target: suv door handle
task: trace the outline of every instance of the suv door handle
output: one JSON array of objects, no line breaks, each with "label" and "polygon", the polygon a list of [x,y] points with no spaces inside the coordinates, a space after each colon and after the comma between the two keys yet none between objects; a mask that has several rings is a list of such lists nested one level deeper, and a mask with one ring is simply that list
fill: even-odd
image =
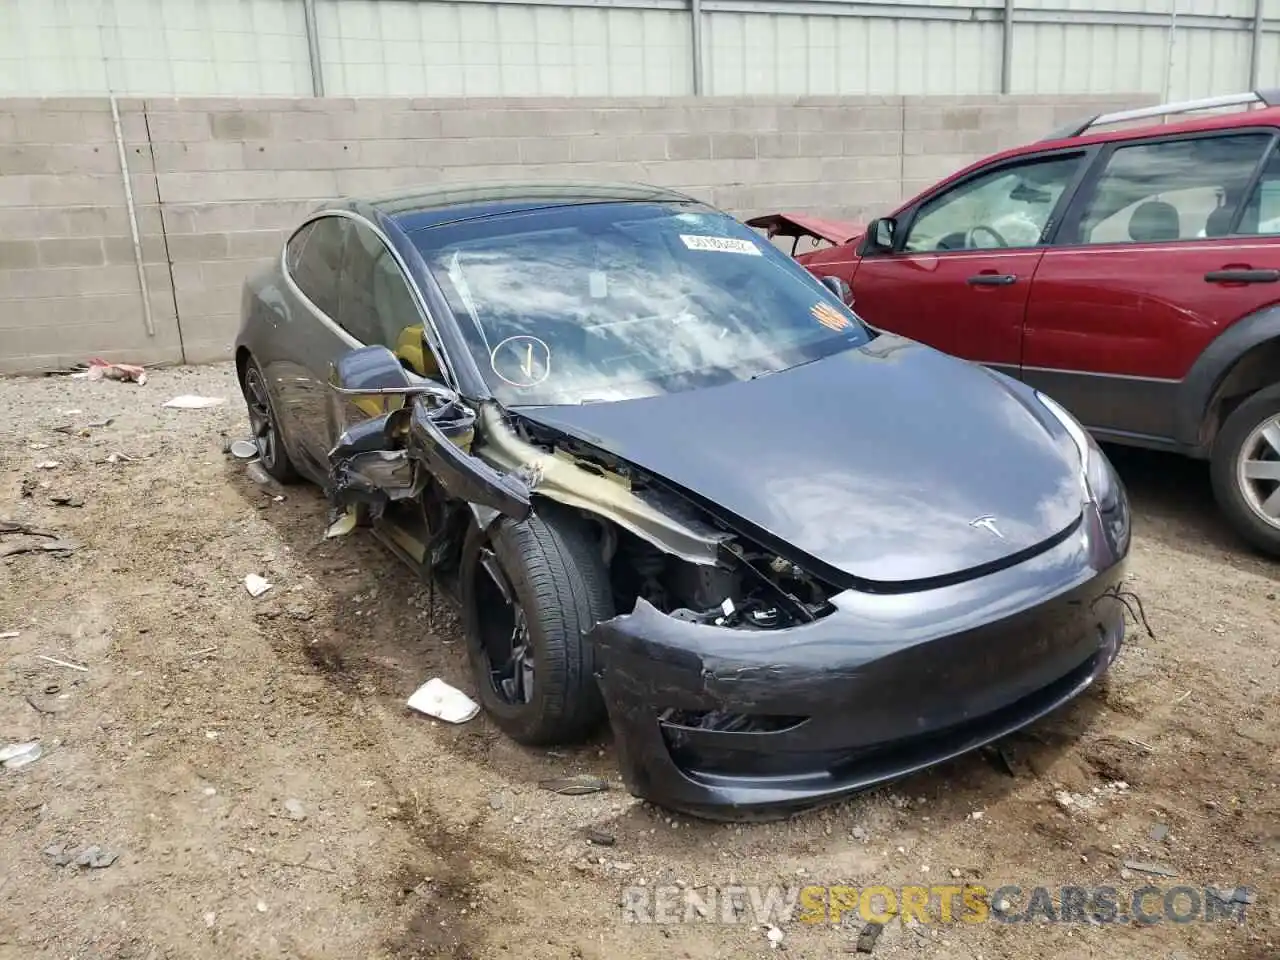
[{"label": "suv door handle", "polygon": [[982,286],[986,285],[993,286],[1001,286],[1010,285],[1016,282],[1018,276],[1014,275],[986,274],[985,273],[969,277],[967,281],[968,285]]},{"label": "suv door handle", "polygon": [[1204,281],[1212,283],[1272,283],[1280,281],[1280,270],[1272,269],[1246,269],[1225,269],[1209,272],[1204,275]]}]

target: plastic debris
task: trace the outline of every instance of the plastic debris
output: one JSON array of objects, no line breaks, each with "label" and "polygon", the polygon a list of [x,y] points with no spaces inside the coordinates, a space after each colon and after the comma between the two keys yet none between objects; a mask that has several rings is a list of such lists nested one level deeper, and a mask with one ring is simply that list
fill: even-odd
[{"label": "plastic debris", "polygon": [[91,428],[103,428],[109,426],[114,423],[114,417],[107,417],[103,419],[89,422],[87,426]]},{"label": "plastic debris", "polygon": [[53,495],[49,498],[52,505],[76,508],[83,506],[84,502],[82,498],[76,495],[60,494],[58,495]]},{"label": "plastic debris", "polygon": [[770,945],[770,948],[775,950],[780,948],[785,938],[784,932],[776,926],[769,924],[766,929],[766,937]]},{"label": "plastic debris", "polygon": [[272,584],[257,574],[248,574],[244,579],[244,585],[250,596],[255,598],[259,597],[272,588]]},{"label": "plastic debris", "polygon": [[297,798],[290,798],[285,801],[283,806],[289,819],[298,821],[305,820],[307,816],[304,806]]},{"label": "plastic debris", "polygon": [[165,402],[162,406],[166,408],[181,409],[204,409],[220,405],[226,402],[224,397],[209,397],[197,395],[180,395]]},{"label": "plastic debris", "polygon": [[100,869],[111,866],[120,856],[117,852],[105,850],[97,845],[93,845],[85,848],[74,860],[75,865],[83,868]]},{"label": "plastic debris", "polygon": [[1123,865],[1127,869],[1143,873],[1168,877],[1175,877],[1178,873],[1169,867],[1156,863],[1127,860]]},{"label": "plastic debris", "polygon": [[411,709],[454,724],[466,723],[479,713],[479,705],[464,693],[452,687],[440,678],[432,678],[412,694],[406,703]]},{"label": "plastic debris", "polygon": [[268,487],[274,487],[277,483],[270,475],[263,466],[260,461],[253,461],[248,464],[246,468],[246,475],[257,484]]},{"label": "plastic debris", "polygon": [[89,363],[85,378],[91,381],[97,381],[106,379],[137,383],[144,386],[147,381],[147,374],[144,367],[130,364],[112,363],[94,357]]},{"label": "plastic debris", "polygon": [[56,665],[82,672],[89,672],[87,667],[75,663],[44,655],[37,655],[37,658]]},{"label": "plastic debris", "polygon": [[52,460],[45,460],[47,461],[42,461],[35,464],[35,469],[48,470],[55,469],[61,465],[60,461]]},{"label": "plastic debris", "polygon": [[0,763],[6,769],[19,769],[39,759],[44,752],[38,740],[25,743],[12,744],[0,749]]},{"label": "plastic debris", "polygon": [[344,536],[350,533],[356,528],[358,518],[355,510],[350,510],[339,517],[328,526],[325,533],[325,539],[331,539]]},{"label": "plastic debris", "polygon": [[884,925],[879,923],[867,923],[860,932],[855,947],[856,952],[868,954],[872,953],[876,943],[883,932]]},{"label": "plastic debris", "polygon": [[599,777],[588,775],[577,775],[539,781],[540,788],[562,795],[571,796],[591,794],[608,790],[608,782]]},{"label": "plastic debris", "polygon": [[238,459],[243,459],[247,460],[256,457],[259,453],[257,445],[252,441],[242,439],[233,441],[229,447],[229,452]]},{"label": "plastic debris", "polygon": [[5,631],[0,633],[0,640],[17,639],[20,635],[19,631]]}]

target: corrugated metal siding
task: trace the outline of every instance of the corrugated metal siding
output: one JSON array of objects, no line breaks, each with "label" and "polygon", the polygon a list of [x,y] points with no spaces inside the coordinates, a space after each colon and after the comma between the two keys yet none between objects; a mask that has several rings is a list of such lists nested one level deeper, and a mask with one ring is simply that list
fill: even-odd
[{"label": "corrugated metal siding", "polygon": [[1249,32],[1178,27],[1175,31],[1171,72],[1168,28],[1158,27],[1023,23],[1016,25],[1012,50],[1013,90],[1039,94],[1102,93],[1121,91],[1164,92],[1167,76],[1172,100],[1249,89]]},{"label": "corrugated metal siding", "polygon": [[102,94],[112,89],[119,94],[305,95],[311,91],[302,0],[0,0],[0,95]]},{"label": "corrugated metal siding", "polygon": [[326,90],[330,95],[525,96],[575,96],[678,95],[692,92],[689,13],[680,11],[386,0],[319,0],[317,14]]},{"label": "corrugated metal siding", "polygon": [[966,21],[723,13],[707,13],[704,34],[708,93],[713,95],[952,94],[998,92],[1000,83],[1001,25]]},{"label": "corrugated metal siding", "polygon": [[[693,92],[690,14],[667,1],[658,8],[622,8],[611,4],[489,3],[472,0],[316,0],[323,75],[327,94],[458,96],[686,95]],[[312,90],[302,0],[0,0],[0,95],[143,94],[308,95]],[[849,0],[807,0],[801,13],[790,13],[785,0],[731,0],[743,10],[708,9],[702,18],[705,94],[977,94],[999,92],[1003,0],[880,0],[871,8]],[[1031,94],[1146,92],[1180,99],[1248,88],[1254,0],[1016,0],[1010,91]],[[1259,84],[1280,88],[1280,0],[1263,0],[1268,22],[1259,47]],[[1176,3],[1178,27],[1170,50],[1168,24]],[[904,17],[862,16],[863,11],[881,14],[901,5]]]}]

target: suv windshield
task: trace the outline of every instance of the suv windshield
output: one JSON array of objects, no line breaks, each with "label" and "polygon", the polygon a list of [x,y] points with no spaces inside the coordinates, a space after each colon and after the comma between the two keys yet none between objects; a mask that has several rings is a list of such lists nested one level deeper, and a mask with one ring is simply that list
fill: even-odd
[{"label": "suv windshield", "polygon": [[449,303],[485,379],[498,399],[512,405],[570,404],[641,397],[756,377],[826,356],[866,342],[872,334],[823,284],[779,250],[730,217],[693,204],[601,203],[535,210],[425,229],[411,235]]}]

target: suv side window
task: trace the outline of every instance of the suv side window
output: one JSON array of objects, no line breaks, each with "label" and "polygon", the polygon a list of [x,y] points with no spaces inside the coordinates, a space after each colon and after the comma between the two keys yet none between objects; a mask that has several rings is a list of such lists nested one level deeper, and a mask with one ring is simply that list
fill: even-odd
[{"label": "suv side window", "polygon": [[1263,236],[1280,234],[1280,151],[1273,148],[1246,205],[1235,233],[1248,235]]},{"label": "suv side window", "polygon": [[1085,244],[1165,242],[1227,235],[1256,168],[1272,138],[1270,134],[1258,132],[1119,146],[1112,151],[1085,204],[1074,241]]},{"label": "suv side window", "polygon": [[1034,246],[1040,243],[1058,202],[1080,168],[1084,155],[1077,153],[1004,166],[985,174],[981,174],[925,202],[910,225],[902,248],[909,252],[938,251]]},{"label": "suv side window", "polygon": [[290,240],[286,249],[286,262],[293,280],[305,296],[323,313],[332,318],[336,317],[338,307],[337,280],[346,230],[346,219],[331,216],[318,219],[300,229]]},{"label": "suv side window", "polygon": [[339,324],[364,344],[382,344],[395,351],[405,328],[421,327],[423,322],[406,280],[392,254],[377,235],[362,224],[353,223],[341,271]]}]

